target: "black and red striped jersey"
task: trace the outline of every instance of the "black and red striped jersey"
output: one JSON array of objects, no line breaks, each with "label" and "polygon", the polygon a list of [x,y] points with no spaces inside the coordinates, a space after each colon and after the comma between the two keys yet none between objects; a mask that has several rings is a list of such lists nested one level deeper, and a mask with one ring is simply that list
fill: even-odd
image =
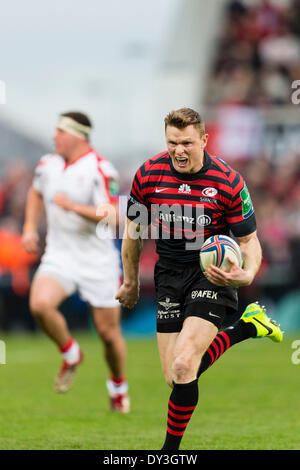
[{"label": "black and red striped jersey", "polygon": [[237,237],[246,236],[256,230],[256,223],[254,211],[249,192],[242,176],[221,159],[210,155],[205,150],[204,155],[204,166],[196,173],[180,173],[175,170],[168,152],[164,152],[146,161],[137,171],[134,177],[127,207],[127,218],[143,225],[151,224],[155,229],[150,233],[156,240],[156,246],[157,252],[160,257],[186,262],[199,260],[199,251],[204,240],[210,236],[218,234],[233,235]]}]

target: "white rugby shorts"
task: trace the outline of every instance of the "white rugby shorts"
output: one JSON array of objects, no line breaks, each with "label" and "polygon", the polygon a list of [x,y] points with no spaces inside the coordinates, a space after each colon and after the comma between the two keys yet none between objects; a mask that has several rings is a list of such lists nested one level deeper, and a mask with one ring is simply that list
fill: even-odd
[{"label": "white rugby shorts", "polygon": [[48,257],[40,263],[34,277],[48,276],[58,281],[69,297],[77,291],[82,299],[90,304],[92,307],[105,308],[120,306],[120,303],[114,298],[120,286],[120,273],[119,266],[112,266],[104,272],[100,272],[95,275],[95,272],[81,274],[79,269],[74,268],[66,263],[57,259],[53,260]]}]

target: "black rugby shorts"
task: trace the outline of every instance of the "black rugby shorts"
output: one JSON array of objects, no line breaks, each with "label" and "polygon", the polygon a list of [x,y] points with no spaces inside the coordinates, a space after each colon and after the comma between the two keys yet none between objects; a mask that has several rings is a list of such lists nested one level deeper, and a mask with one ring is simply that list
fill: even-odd
[{"label": "black rugby shorts", "polygon": [[206,279],[201,270],[199,263],[177,264],[165,259],[159,259],[155,266],[154,276],[157,305],[157,332],[163,333],[180,332],[184,321],[187,317],[192,316],[203,318],[214,324],[219,330],[226,316],[233,313],[237,310],[238,302],[237,289],[230,287],[220,287],[213,284]]}]

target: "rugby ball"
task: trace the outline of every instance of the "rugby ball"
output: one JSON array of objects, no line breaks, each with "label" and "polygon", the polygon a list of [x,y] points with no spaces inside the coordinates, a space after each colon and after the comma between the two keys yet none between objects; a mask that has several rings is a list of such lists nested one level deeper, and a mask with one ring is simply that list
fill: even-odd
[{"label": "rugby ball", "polygon": [[200,267],[204,273],[206,269],[209,265],[214,265],[226,271],[230,270],[231,265],[228,260],[228,255],[232,259],[236,261],[236,263],[239,267],[243,267],[243,259],[241,251],[239,246],[231,237],[224,235],[216,235],[207,239],[202,246],[200,252]]}]

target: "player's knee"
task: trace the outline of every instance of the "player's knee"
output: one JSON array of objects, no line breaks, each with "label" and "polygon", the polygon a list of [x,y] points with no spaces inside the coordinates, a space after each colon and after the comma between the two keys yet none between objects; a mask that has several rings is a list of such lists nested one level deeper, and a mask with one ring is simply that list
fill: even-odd
[{"label": "player's knee", "polygon": [[46,299],[37,297],[32,297],[34,298],[30,298],[30,300],[29,304],[31,312],[34,317],[41,317],[46,314],[50,307],[49,303]]},{"label": "player's knee", "polygon": [[110,345],[114,343],[118,338],[119,336],[119,332],[117,328],[111,327],[102,327],[98,328],[98,333],[101,339],[106,345]]},{"label": "player's knee", "polygon": [[191,371],[191,360],[187,357],[183,357],[181,356],[176,358],[173,362],[172,367],[173,376],[175,380],[175,382],[179,380],[185,379],[187,375],[189,375]]}]

